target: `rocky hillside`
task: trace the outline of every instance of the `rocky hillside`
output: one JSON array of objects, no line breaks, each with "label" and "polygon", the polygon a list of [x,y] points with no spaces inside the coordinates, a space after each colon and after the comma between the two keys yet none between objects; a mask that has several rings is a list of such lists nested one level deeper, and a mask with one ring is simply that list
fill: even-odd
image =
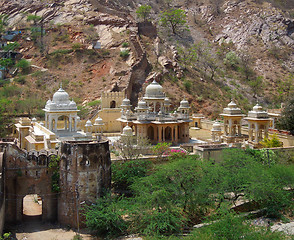
[{"label": "rocky hillside", "polygon": [[[62,82],[64,87],[77,102],[87,118],[87,110],[95,109],[102,91],[125,90],[135,105],[146,84],[154,78],[163,84],[169,97],[176,103],[184,97],[188,99],[194,111],[203,113],[214,118],[233,97],[242,108],[248,110],[258,101],[266,107],[275,108],[289,96],[293,88],[294,53],[293,49],[294,39],[294,22],[291,1],[285,11],[282,6],[265,1],[235,1],[231,0],[221,1],[184,1],[178,0],[170,1],[160,0],[156,1],[102,0],[69,0],[57,1],[1,0],[0,13],[8,16],[8,29],[21,29],[22,33],[18,40],[20,44],[18,51],[32,64],[30,72],[19,72],[16,76],[8,74],[8,78],[15,78],[12,84],[16,90],[8,97],[15,103],[34,97],[45,100],[50,97]],[[166,28],[159,25],[160,12],[170,8],[179,8],[185,10],[189,30],[176,35]],[[135,11],[141,3],[152,5],[151,19],[153,24],[139,23]],[[43,36],[33,34],[33,28],[41,25],[45,32]],[[92,50],[92,42],[99,40],[103,49]],[[42,21],[36,22],[27,20],[30,15],[40,16]],[[35,110],[23,108],[26,113]],[[189,60],[193,52],[193,60]],[[14,104],[16,110],[18,105]]]}]

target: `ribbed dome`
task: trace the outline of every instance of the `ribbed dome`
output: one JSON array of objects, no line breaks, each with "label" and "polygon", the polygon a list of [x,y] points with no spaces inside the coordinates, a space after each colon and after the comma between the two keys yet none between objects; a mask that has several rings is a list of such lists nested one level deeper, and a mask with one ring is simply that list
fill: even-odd
[{"label": "ribbed dome", "polygon": [[169,100],[170,99],[166,97],[164,100],[164,105],[166,106],[170,106],[171,105]]},{"label": "ribbed dome", "polygon": [[183,99],[180,103],[180,108],[189,108],[189,102],[185,99]]},{"label": "ribbed dome", "polygon": [[125,136],[132,136],[133,135],[132,128],[127,125],[127,127],[126,125],[123,129],[123,131],[122,135]]},{"label": "ribbed dome", "polygon": [[146,87],[145,97],[148,98],[163,98],[164,96],[163,89],[161,85],[154,80],[153,82]]},{"label": "ribbed dome", "polygon": [[237,107],[236,103],[232,100],[228,105],[229,108],[236,108]]},{"label": "ribbed dome", "polygon": [[130,101],[130,100],[126,98],[124,99],[123,99],[121,107],[127,107],[131,106]]},{"label": "ribbed dome", "polygon": [[87,120],[86,125],[85,123],[85,127],[92,127],[92,124],[90,120]]},{"label": "ribbed dome", "polygon": [[95,120],[95,124],[93,125],[103,125],[103,121],[101,117],[100,119],[99,115]]},{"label": "ribbed dome", "polygon": [[261,112],[262,110],[262,105],[261,107],[258,103],[253,107],[253,111],[257,112]]},{"label": "ribbed dome", "polygon": [[213,124],[212,129],[212,131],[221,131],[221,126],[219,122],[217,121]]},{"label": "ribbed dome", "polygon": [[77,108],[76,104],[73,100],[69,103],[69,107],[72,108]]},{"label": "ribbed dome", "polygon": [[141,109],[147,109],[148,107],[147,108],[147,104],[144,100],[140,100],[138,103],[138,108]]},{"label": "ribbed dome", "polygon": [[69,104],[70,102],[68,93],[66,92],[60,87],[60,89],[56,92],[54,93],[53,97],[52,102],[54,102],[58,104]]}]

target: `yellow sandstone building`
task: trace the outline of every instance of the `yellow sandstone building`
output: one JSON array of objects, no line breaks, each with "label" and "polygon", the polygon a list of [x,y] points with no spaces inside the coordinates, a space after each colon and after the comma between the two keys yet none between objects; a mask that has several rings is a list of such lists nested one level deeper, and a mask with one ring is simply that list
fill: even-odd
[{"label": "yellow sandstone building", "polygon": [[189,123],[193,120],[190,120],[190,109],[188,101],[184,99],[180,102],[180,106],[177,111],[170,112],[170,103],[163,90],[162,86],[155,81],[154,81],[146,87],[146,91],[144,97],[139,101],[134,113],[131,110],[130,99],[124,99],[121,106],[122,109],[120,118],[118,119],[121,123],[121,131],[123,132],[123,127],[130,127],[134,130],[137,137],[149,138],[152,144],[156,144],[160,142],[169,142],[173,144],[184,143],[189,142]]}]

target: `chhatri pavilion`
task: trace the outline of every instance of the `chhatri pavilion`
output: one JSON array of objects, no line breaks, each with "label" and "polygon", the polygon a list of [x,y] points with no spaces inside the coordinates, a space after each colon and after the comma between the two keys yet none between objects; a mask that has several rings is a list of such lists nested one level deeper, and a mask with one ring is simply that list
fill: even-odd
[{"label": "chhatri pavilion", "polygon": [[[68,93],[61,88],[58,91],[54,93],[52,100],[48,100],[43,110],[45,111],[45,124],[42,122],[37,122],[35,118],[31,119],[27,118],[21,118],[19,122],[15,124],[18,135],[18,143],[20,147],[29,151],[33,150],[52,149],[56,148],[61,141],[70,140],[81,141],[92,140],[92,126],[91,122],[87,122],[85,128],[87,132],[78,131],[78,125],[80,121],[80,117],[77,115],[78,111],[76,103],[72,100],[70,100]],[[95,122],[94,127],[95,128],[102,132],[101,126],[103,125],[98,117]]]},{"label": "chhatri pavilion", "polygon": [[139,101],[134,113],[131,110],[130,100],[126,98],[123,101],[121,107],[121,117],[117,120],[121,122],[121,129],[123,133],[123,127],[130,127],[134,130],[137,137],[144,137],[149,138],[152,144],[156,144],[160,142],[169,142],[173,144],[189,142],[189,124],[192,120],[190,118],[190,107],[187,100],[182,100],[178,109],[172,113],[170,110],[170,103],[163,90],[162,86],[154,80],[152,83],[147,86],[144,97]]}]

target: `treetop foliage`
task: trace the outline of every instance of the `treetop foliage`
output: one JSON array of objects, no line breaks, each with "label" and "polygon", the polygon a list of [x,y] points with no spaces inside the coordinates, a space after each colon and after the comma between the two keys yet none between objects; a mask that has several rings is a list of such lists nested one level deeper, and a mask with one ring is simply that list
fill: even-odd
[{"label": "treetop foliage", "polygon": [[187,23],[186,18],[187,17],[184,10],[180,9],[171,8],[166,11],[162,12],[161,15],[160,22],[163,27],[170,27],[172,31],[172,33],[177,35],[178,34],[183,30],[188,30],[188,26],[185,24]]},{"label": "treetop foliage", "polygon": [[[235,206],[237,200],[247,200],[255,205],[257,209],[263,209],[265,215],[271,217],[280,217],[283,212],[293,209],[293,192],[286,189],[294,189],[294,165],[281,165],[277,161],[270,164],[261,158],[262,154],[258,155],[254,152],[233,149],[224,152],[223,162],[203,161],[197,156],[188,155],[172,158],[169,162],[155,166],[146,174],[145,170],[141,174],[138,166],[129,163],[125,166],[130,168],[127,175],[135,175],[129,188],[133,192],[131,197],[113,197],[105,201],[111,203],[104,205],[99,203],[89,209],[86,216],[93,216],[87,219],[88,226],[99,231],[105,225],[102,220],[115,212],[116,216],[112,220],[108,219],[110,226],[117,226],[116,230],[123,226],[121,234],[126,230],[133,233],[140,233],[146,236],[155,236],[155,239],[182,232],[184,227],[205,221],[210,222],[209,226],[193,231],[191,237],[186,239],[240,239],[241,235],[245,239],[284,239],[284,235],[280,233],[274,233],[254,227],[244,218],[232,213],[231,208]],[[115,183],[119,178],[113,177]]]},{"label": "treetop foliage", "polygon": [[145,21],[149,21],[151,10],[152,9],[150,5],[142,5],[138,7],[136,11],[137,15],[137,17],[145,22]]}]

